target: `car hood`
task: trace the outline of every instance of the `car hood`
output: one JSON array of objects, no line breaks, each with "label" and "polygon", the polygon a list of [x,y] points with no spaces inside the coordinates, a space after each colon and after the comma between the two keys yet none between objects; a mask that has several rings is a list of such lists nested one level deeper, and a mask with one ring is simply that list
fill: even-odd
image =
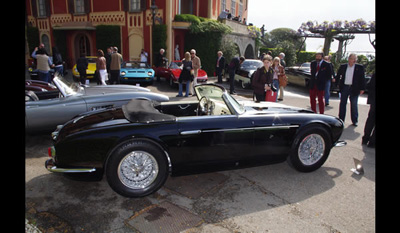
[{"label": "car hood", "polygon": [[105,94],[123,92],[150,92],[150,89],[136,86],[128,85],[124,85],[120,84],[122,85],[109,85],[105,86],[103,85],[95,86],[85,87],[83,93],[85,95],[92,95]]},{"label": "car hood", "polygon": [[267,114],[286,113],[313,113],[315,112],[306,109],[290,106],[273,102],[264,102],[256,103],[253,101],[237,101],[245,107],[246,111],[244,114],[249,115],[260,115]]}]

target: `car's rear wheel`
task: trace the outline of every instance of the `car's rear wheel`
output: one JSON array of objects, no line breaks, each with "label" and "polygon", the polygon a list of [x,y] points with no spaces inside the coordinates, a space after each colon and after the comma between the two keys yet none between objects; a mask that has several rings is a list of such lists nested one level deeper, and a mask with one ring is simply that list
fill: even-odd
[{"label": "car's rear wheel", "polygon": [[106,166],[106,174],[107,180],[112,189],[123,196],[130,197],[141,197],[146,196],[155,192],[165,183],[168,175],[168,163],[166,157],[161,149],[152,143],[144,140],[129,140],[129,141],[122,143],[115,148],[108,159]]},{"label": "car's rear wheel", "polygon": [[322,166],[328,157],[331,147],[331,141],[330,136],[328,132],[323,126],[316,125],[312,125],[303,129],[296,137],[294,141],[292,146],[292,150],[288,158],[288,162],[297,170],[301,172],[311,172],[316,170]]}]

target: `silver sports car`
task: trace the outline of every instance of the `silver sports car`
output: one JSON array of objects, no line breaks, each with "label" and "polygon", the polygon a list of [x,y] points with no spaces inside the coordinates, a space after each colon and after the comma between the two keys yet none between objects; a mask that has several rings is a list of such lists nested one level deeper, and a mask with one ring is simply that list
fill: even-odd
[{"label": "silver sports car", "polygon": [[26,133],[45,132],[55,130],[56,126],[64,123],[76,116],[85,112],[106,108],[119,107],[127,103],[133,99],[145,99],[154,100],[160,102],[164,102],[169,101],[169,97],[164,95],[151,92],[146,88],[129,85],[89,86],[82,87],[75,83],[70,83],[64,79],[59,77],[54,77],[53,82],[60,92],[59,97],[51,99],[45,99],[41,100],[33,95],[35,93],[27,93],[25,98],[26,102],[25,112],[26,126]]}]

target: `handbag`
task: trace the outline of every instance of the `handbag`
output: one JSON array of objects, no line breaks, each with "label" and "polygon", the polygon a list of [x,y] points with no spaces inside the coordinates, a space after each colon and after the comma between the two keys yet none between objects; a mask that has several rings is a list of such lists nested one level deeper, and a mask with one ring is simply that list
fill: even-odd
[{"label": "handbag", "polygon": [[274,102],[276,102],[277,94],[277,92],[276,91],[268,90],[267,92],[266,90],[266,94],[265,101]]}]

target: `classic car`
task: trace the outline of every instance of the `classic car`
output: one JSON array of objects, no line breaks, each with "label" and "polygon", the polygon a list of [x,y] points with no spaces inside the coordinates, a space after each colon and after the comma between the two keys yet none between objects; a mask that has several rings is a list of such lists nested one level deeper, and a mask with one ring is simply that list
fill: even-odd
[{"label": "classic car", "polygon": [[[174,86],[175,84],[179,83],[178,80],[182,70],[182,63],[180,60],[176,60],[172,62],[171,62],[169,66],[167,67],[154,67],[155,73],[156,78],[157,76],[157,81],[159,81],[161,77],[165,78],[166,80],[170,85],[170,86]],[[199,69],[198,73],[197,82],[200,83],[205,83],[208,81],[208,77],[207,73],[203,70]]]},{"label": "classic car", "polygon": [[[307,63],[303,63],[299,66],[294,66],[285,68],[285,72],[288,79],[288,83],[291,84],[297,85],[299,86],[308,87],[308,83],[310,79],[311,75],[310,66],[311,62],[305,62]],[[333,92],[339,92],[338,82],[332,82],[331,84],[330,91]]]},{"label": "classic car", "polygon": [[151,85],[153,82],[155,71],[152,69],[150,67],[147,63],[143,62],[133,61],[125,61],[121,64],[120,77],[120,83],[140,83],[146,85]]},{"label": "classic car", "polygon": [[59,95],[59,92],[56,86],[50,83],[42,81],[36,80],[25,80],[25,90],[28,91],[33,91],[36,96],[40,99],[44,99],[55,98]]},{"label": "classic car", "polygon": [[58,127],[52,134],[53,146],[48,149],[50,158],[44,163],[49,172],[99,174],[101,178],[104,173],[111,188],[121,195],[129,197],[142,197],[157,191],[164,183],[169,175],[179,175],[261,165],[286,161],[300,172],[311,172],[322,166],[327,159],[332,146],[346,143],[339,140],[343,130],[343,121],[333,116],[316,114],[308,110],[275,103],[261,103],[247,102],[240,105],[223,87],[213,84],[203,84],[194,87],[199,101],[187,101],[159,103],[147,100],[133,100],[119,108],[114,108],[83,114]]},{"label": "classic car", "polygon": [[[87,77],[89,79],[94,78],[94,74],[96,70],[96,64],[97,56],[86,56],[86,57],[88,60],[88,67],[86,71]],[[72,69],[72,72],[74,81],[79,81],[80,77],[80,75],[77,69],[77,65],[75,64]]]},{"label": "classic car", "polygon": [[243,89],[247,88],[251,88],[251,82],[255,72],[257,69],[263,66],[263,62],[259,60],[255,59],[246,59],[240,66],[238,70],[237,70],[234,78],[236,83],[237,82],[241,85]]},{"label": "classic car", "polygon": [[168,97],[164,95],[151,92],[146,88],[127,85],[117,85],[99,86],[83,87],[75,83],[70,83],[64,79],[56,76],[53,80],[54,84],[60,92],[57,98],[47,99],[41,99],[31,92],[26,93],[25,112],[26,128],[26,132],[31,133],[51,131],[55,129],[57,125],[62,124],[66,122],[79,114],[89,111],[97,110],[102,108],[117,107],[127,103],[132,99],[137,98],[142,98],[160,101],[169,101]]}]

